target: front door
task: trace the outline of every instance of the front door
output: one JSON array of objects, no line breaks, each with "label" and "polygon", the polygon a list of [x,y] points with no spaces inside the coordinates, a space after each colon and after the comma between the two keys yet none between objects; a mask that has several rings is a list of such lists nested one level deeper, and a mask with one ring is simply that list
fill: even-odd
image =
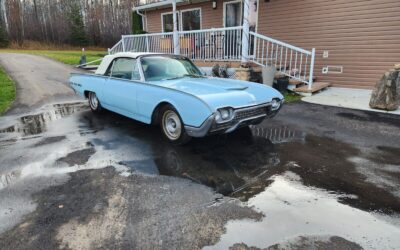
[{"label": "front door", "polygon": [[[224,27],[231,27],[242,26],[243,22],[243,5],[242,1],[231,1],[224,3]],[[241,32],[230,31],[226,31],[225,38],[225,57],[240,57],[241,53]],[[249,0],[249,14],[248,18],[249,24],[249,30],[255,32],[257,31],[258,11],[258,0]],[[249,49],[249,54],[252,55],[255,47],[254,40],[250,39]]]},{"label": "front door", "polygon": [[242,24],[242,2],[240,1],[232,1],[230,2],[225,2],[224,5],[224,27],[232,27],[241,26]]},{"label": "front door", "polygon": [[[234,30],[225,31],[224,38],[224,59],[240,59],[241,51],[241,32]],[[243,10],[241,1],[233,1],[229,2],[224,2],[224,27],[233,27],[242,26],[242,16]]]},{"label": "front door", "polygon": [[110,74],[110,78],[106,82],[104,90],[104,96],[107,103],[116,111],[120,113],[133,115],[137,113],[136,95],[137,93],[137,85],[136,81],[140,80],[140,75],[139,73],[136,59],[130,58],[117,58],[113,63]]}]

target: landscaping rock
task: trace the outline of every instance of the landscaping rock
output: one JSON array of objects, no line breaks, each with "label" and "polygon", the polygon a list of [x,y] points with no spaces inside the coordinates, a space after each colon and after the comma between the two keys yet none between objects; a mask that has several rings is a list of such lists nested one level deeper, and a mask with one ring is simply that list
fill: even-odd
[{"label": "landscaping rock", "polygon": [[382,77],[377,83],[372,93],[369,105],[372,108],[385,110],[389,111],[393,111],[398,109],[400,104],[400,69],[394,69],[385,73]]}]

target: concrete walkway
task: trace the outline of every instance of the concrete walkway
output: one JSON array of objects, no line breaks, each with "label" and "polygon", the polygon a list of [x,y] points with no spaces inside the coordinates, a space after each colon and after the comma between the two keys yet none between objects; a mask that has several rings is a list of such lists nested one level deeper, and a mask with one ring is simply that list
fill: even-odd
[{"label": "concrete walkway", "polygon": [[319,93],[311,96],[302,98],[303,101],[311,103],[332,106],[348,108],[360,110],[364,110],[378,112],[388,113],[400,115],[400,109],[393,111],[388,112],[383,110],[371,109],[369,106],[369,102],[372,90],[345,88],[331,87]]}]

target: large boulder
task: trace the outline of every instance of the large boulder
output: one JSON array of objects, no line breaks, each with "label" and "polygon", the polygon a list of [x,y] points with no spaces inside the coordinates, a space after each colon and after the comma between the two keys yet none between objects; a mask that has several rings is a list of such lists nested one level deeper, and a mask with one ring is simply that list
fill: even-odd
[{"label": "large boulder", "polygon": [[390,111],[396,110],[399,108],[400,102],[400,65],[395,65],[395,68],[385,73],[382,77],[377,83],[372,93],[369,105],[372,108],[385,110]]}]

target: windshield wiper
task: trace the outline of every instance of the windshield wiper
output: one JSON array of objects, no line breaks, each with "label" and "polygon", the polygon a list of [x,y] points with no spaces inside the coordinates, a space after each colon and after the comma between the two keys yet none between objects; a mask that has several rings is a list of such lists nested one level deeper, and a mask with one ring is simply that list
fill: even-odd
[{"label": "windshield wiper", "polygon": [[166,78],[162,80],[173,80],[182,78],[186,77],[199,78],[203,78],[205,77],[201,75],[191,74],[183,74],[185,75],[170,78]]}]

